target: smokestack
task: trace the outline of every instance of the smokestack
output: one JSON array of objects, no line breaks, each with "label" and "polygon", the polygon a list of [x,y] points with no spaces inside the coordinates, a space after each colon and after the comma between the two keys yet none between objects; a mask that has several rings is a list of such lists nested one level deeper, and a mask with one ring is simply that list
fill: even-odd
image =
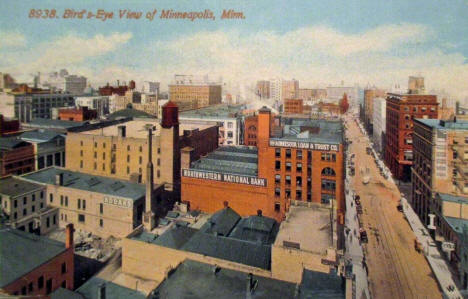
[{"label": "smokestack", "polygon": [[65,243],[66,249],[73,248],[74,248],[74,227],[72,223],[68,223],[66,227],[66,241]]},{"label": "smokestack", "polygon": [[98,291],[97,298],[100,299],[106,299],[106,286],[104,282],[103,282],[98,285]]},{"label": "smokestack", "polygon": [[118,137],[126,137],[126,126],[124,125],[120,125],[122,126],[118,126]]},{"label": "smokestack", "polygon": [[56,175],[56,179],[55,184],[61,186],[63,186],[63,173],[59,173],[57,174]]},{"label": "smokestack", "polygon": [[149,231],[153,229],[155,225],[155,221],[154,217],[155,215],[152,210],[152,206],[153,190],[154,186],[153,183],[154,175],[153,173],[154,169],[152,161],[152,130],[150,127],[148,130],[148,160],[146,174],[146,187],[145,208],[145,212],[143,216],[144,224],[145,228]]}]

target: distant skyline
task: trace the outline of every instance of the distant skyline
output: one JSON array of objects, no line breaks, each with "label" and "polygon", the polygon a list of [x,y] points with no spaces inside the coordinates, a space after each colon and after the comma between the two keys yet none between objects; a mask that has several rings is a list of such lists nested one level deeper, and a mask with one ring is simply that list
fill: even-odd
[{"label": "distant skyline", "polygon": [[[161,81],[164,90],[174,74],[206,74],[214,78],[221,76],[227,81],[245,83],[277,76],[287,79],[296,78],[302,87],[323,87],[343,81],[348,85],[359,84],[365,87],[367,83],[385,88],[395,83],[406,86],[409,75],[423,75],[426,79],[426,90],[445,90],[460,100],[468,97],[468,1],[456,0],[445,2],[434,0],[402,1],[225,1],[146,0],[126,1],[24,1],[2,0],[0,14],[0,71],[10,73],[20,81],[31,80],[30,74],[66,68],[70,73],[85,75],[95,86],[107,82],[137,80]],[[103,22],[99,20],[59,19],[48,20],[27,18],[31,8],[55,8],[61,17],[65,8],[93,11],[100,9],[114,12],[114,19]],[[217,20],[160,20],[159,16],[162,9],[171,9],[175,11],[202,11],[209,8],[213,12]],[[130,9],[144,12],[158,10],[155,21],[147,21],[144,16],[139,20],[119,19],[119,9]],[[243,11],[245,20],[220,20],[223,9]]]}]

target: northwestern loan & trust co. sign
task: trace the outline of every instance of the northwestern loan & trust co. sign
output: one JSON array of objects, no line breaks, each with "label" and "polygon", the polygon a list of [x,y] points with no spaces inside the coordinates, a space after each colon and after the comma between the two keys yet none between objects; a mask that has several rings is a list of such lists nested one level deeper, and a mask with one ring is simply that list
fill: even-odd
[{"label": "northwestern loan & trust co. sign", "polygon": [[292,141],[278,140],[274,140],[270,139],[269,144],[272,147],[285,147],[303,149],[317,150],[324,151],[339,151],[339,145],[333,144],[326,144],[318,143],[306,142]]}]

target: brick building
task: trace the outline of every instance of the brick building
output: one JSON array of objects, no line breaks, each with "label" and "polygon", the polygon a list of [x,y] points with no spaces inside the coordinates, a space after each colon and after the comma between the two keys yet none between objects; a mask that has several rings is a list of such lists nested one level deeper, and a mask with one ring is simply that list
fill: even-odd
[{"label": "brick building", "polygon": [[0,136],[3,136],[8,135],[12,133],[17,133],[20,129],[20,127],[19,120],[15,119],[8,120],[4,118],[4,116],[0,114]]},{"label": "brick building", "polygon": [[28,142],[23,141],[14,137],[4,137],[0,139],[0,176],[5,176],[9,174],[21,174],[29,172],[34,170],[35,165],[34,156],[34,149],[32,144]]},{"label": "brick building", "polygon": [[92,109],[90,109],[87,107],[82,107],[78,108],[65,108],[59,109],[58,115],[58,119],[61,120],[65,120],[79,122],[91,120],[97,118],[97,111]]},{"label": "brick building", "polygon": [[257,150],[246,147],[224,147],[189,165],[182,165],[182,201],[188,203],[191,209],[198,209],[208,212],[213,212],[223,207],[225,201],[242,215],[255,215],[261,209],[263,214],[281,222],[292,200],[320,203],[327,205],[333,204],[337,210],[340,225],[344,222],[343,151],[342,123],[319,120],[295,119],[284,119],[280,128],[271,134],[271,114],[269,109],[261,108],[258,115]]},{"label": "brick building", "polygon": [[389,93],[386,99],[386,121],[385,162],[396,179],[407,181],[411,178],[411,167],[413,159],[413,119],[418,118],[423,118],[436,119],[438,114],[438,108],[437,97],[433,95],[407,94],[395,94]]},{"label": "brick building", "polygon": [[260,98],[264,98],[266,99],[270,98],[270,83],[269,81],[261,80],[262,81],[257,81],[256,86],[256,93]]},{"label": "brick building", "polygon": [[27,297],[45,297],[58,288],[65,288],[71,290],[74,288],[74,262],[73,225],[69,224],[66,228],[66,240],[65,244],[57,241],[9,228],[0,230],[0,293],[5,293],[9,295]]},{"label": "brick building", "polygon": [[301,99],[285,99],[284,102],[284,114],[303,114],[304,112],[303,100]]},{"label": "brick building", "polygon": [[173,84],[169,84],[169,100],[170,100],[178,105],[181,104],[181,110],[194,109],[201,108],[216,104],[220,104],[222,99],[222,88],[220,83],[210,82],[206,79],[197,78],[192,76],[180,75],[176,75]]},{"label": "brick building", "polygon": [[373,88],[371,89],[365,89],[364,92],[364,112],[365,126],[368,131],[372,134],[373,130],[373,120],[374,110],[373,103],[375,98],[385,98],[386,96],[386,91],[381,89]]},{"label": "brick building", "polygon": [[108,82],[107,85],[103,87],[99,87],[99,95],[102,96],[110,96],[114,94],[121,95],[119,96],[124,96],[127,90],[129,90],[129,87],[125,85],[120,85],[118,82],[118,85],[116,87],[108,85],[110,84]]},{"label": "brick building", "polygon": [[282,90],[281,92],[282,100],[289,99],[293,99],[297,98],[297,96],[299,88],[299,81],[293,79],[291,80],[282,80]]}]

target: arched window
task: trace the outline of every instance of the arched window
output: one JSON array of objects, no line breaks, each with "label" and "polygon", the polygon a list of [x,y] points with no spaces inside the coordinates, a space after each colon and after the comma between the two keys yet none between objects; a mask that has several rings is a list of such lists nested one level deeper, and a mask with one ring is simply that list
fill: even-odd
[{"label": "arched window", "polygon": [[327,176],[336,176],[336,175],[335,171],[331,168],[329,167],[327,167],[322,170],[322,175]]}]

